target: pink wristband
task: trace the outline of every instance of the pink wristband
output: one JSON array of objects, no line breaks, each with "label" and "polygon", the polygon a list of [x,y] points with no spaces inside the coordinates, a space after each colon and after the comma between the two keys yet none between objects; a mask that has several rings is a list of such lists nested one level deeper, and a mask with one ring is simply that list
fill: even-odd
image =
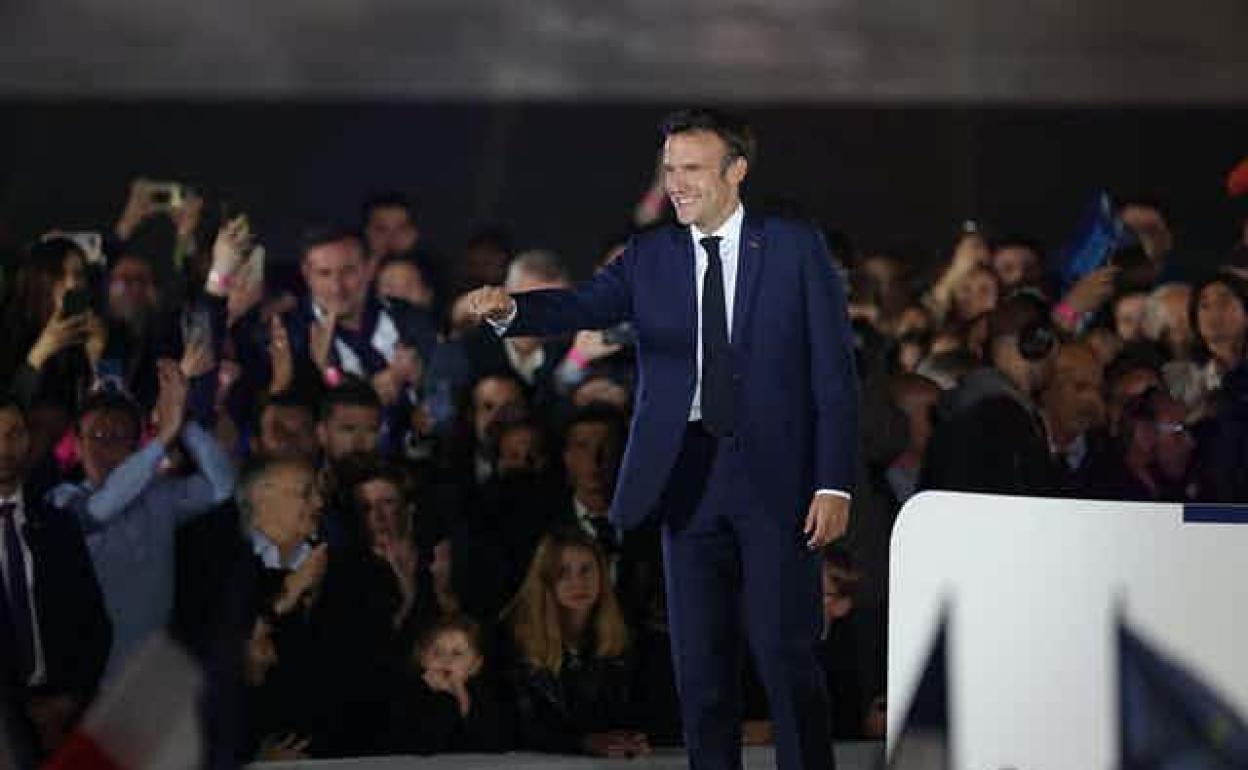
[{"label": "pink wristband", "polygon": [[228,292],[233,282],[233,276],[214,269],[209,272],[207,279],[208,288],[216,290]]},{"label": "pink wristband", "polygon": [[588,359],[582,354],[574,348],[570,348],[567,354],[566,358],[578,368],[583,369],[587,367],[589,363]]},{"label": "pink wristband", "polygon": [[336,387],[342,382],[343,376],[341,370],[333,366],[329,366],[324,373],[324,381],[331,387]]},{"label": "pink wristband", "polygon": [[1080,314],[1067,302],[1063,301],[1054,307],[1053,312],[1060,320],[1072,327],[1078,326],[1080,319]]}]

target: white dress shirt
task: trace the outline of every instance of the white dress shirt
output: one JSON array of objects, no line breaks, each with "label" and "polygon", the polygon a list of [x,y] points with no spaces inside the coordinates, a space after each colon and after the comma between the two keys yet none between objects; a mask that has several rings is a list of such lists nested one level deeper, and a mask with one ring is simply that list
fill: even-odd
[{"label": "white dress shirt", "polygon": [[[0,505],[12,503],[15,507],[13,512],[15,529],[19,534],[21,552],[25,563],[20,567],[24,569],[26,578],[28,599],[31,613],[31,625],[33,632],[35,663],[31,677],[27,684],[33,686],[41,684],[45,681],[46,675],[44,656],[41,642],[37,608],[34,593],[35,582],[33,556],[25,539],[22,535],[27,522],[24,512],[24,501],[23,494],[20,489],[14,496],[0,499]],[[6,589],[9,575],[13,565],[8,564],[5,537],[5,528],[0,525],[0,568],[3,572]]]},{"label": "white dress shirt", "polygon": [[709,262],[707,254],[700,242],[705,237],[720,237],[719,254],[722,265],[726,318],[728,326],[728,339],[730,343],[735,301],[736,280],[738,272],[741,231],[744,219],[743,206],[739,203],[733,214],[713,233],[704,233],[695,225],[689,226],[695,258],[695,287],[697,308],[696,327],[696,339],[700,341],[696,349],[695,388],[688,421],[701,420],[701,377],[703,357],[702,341],[702,309],[704,281]]},{"label": "white dress shirt", "polygon": [[[732,215],[713,233],[705,233],[695,225],[689,226],[695,258],[695,287],[697,307],[696,338],[699,342],[696,349],[696,365],[695,369],[696,383],[689,416],[691,422],[701,419],[701,377],[703,356],[702,341],[702,308],[704,282],[710,259],[700,241],[706,237],[718,237],[724,290],[726,318],[728,326],[728,339],[731,344],[734,312],[736,283],[739,270],[741,233],[744,220],[744,208],[739,203]],[[850,494],[842,490],[820,489],[815,494],[830,494],[850,499]]]},{"label": "white dress shirt", "polygon": [[[709,259],[700,242],[702,238],[710,236],[720,238],[719,253],[722,267],[728,339],[731,344],[734,313],[736,282],[739,270],[741,234],[744,221],[744,207],[739,202],[737,207],[724,223],[712,233],[705,233],[695,225],[689,226],[695,261],[695,287],[697,310],[696,326],[695,387],[688,418],[689,422],[701,420],[701,375],[703,356],[702,343],[702,317],[703,285]],[[515,318],[516,310],[513,306],[513,313],[505,320],[489,322],[498,334],[502,334]],[[844,490],[819,489],[815,494],[830,494],[850,499],[850,494]]]}]

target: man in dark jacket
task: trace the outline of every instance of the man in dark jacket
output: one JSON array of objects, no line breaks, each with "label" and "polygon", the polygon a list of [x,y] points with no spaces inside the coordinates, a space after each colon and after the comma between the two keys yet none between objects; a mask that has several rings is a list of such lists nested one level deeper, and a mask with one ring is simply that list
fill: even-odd
[{"label": "man in dark jacket", "polygon": [[26,469],[29,441],[25,416],[15,401],[3,396],[0,400],[0,578],[0,673],[20,702],[16,708],[34,730],[38,746],[47,753],[61,741],[96,689],[111,645],[112,630],[77,520],[69,513],[44,506],[41,490],[27,482]]},{"label": "man in dark jacket", "polygon": [[1057,345],[1044,303],[1031,295],[1021,294],[1007,299],[991,313],[986,351],[991,365],[968,374],[959,386],[945,395],[938,407],[933,434],[926,453],[921,487],[927,489],[1018,495],[1054,495],[1059,491],[1059,478],[1050,454],[1044,426],[1034,399],[1050,378]]}]

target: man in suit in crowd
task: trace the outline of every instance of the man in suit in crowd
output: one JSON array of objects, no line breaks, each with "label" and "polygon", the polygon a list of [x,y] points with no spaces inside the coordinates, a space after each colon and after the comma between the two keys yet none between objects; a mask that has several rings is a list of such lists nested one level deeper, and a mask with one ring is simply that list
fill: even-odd
[{"label": "man in suit in crowd", "polygon": [[77,520],[70,513],[44,506],[41,491],[26,479],[29,439],[25,415],[14,400],[0,396],[0,588],[0,673],[18,702],[12,710],[33,727],[38,746],[46,753],[61,740],[94,693],[111,647],[112,630]]},{"label": "man in suit in crowd", "polygon": [[808,224],[745,213],[738,192],[754,157],[754,136],[746,124],[711,110],[688,110],[671,115],[663,126],[665,185],[680,224],[644,232],[631,240],[620,257],[577,288],[510,294],[498,287],[481,287],[468,301],[476,314],[509,335],[541,335],[607,327],[628,319],[636,330],[639,373],[635,413],[610,516],[628,530],[657,512],[661,519],[668,607],[686,743],[693,768],[740,768],[740,656],[742,637],[747,638],[772,706],[778,764],[783,769],[834,767],[828,699],[814,651],[821,625],[819,548],[845,531],[856,459],[858,394],[846,300],[820,232]]}]

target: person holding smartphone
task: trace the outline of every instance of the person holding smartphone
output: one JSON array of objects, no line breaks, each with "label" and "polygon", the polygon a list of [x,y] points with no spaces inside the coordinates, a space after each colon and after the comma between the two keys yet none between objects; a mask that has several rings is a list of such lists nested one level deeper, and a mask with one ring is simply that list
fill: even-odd
[{"label": "person holding smartphone", "polygon": [[34,244],[25,255],[15,274],[14,287],[3,313],[6,338],[11,341],[0,353],[0,378],[10,383],[14,396],[26,406],[38,401],[52,403],[71,413],[92,385],[95,366],[101,358],[108,340],[107,327],[92,307],[86,258],[77,244],[68,238],[55,237]]}]

